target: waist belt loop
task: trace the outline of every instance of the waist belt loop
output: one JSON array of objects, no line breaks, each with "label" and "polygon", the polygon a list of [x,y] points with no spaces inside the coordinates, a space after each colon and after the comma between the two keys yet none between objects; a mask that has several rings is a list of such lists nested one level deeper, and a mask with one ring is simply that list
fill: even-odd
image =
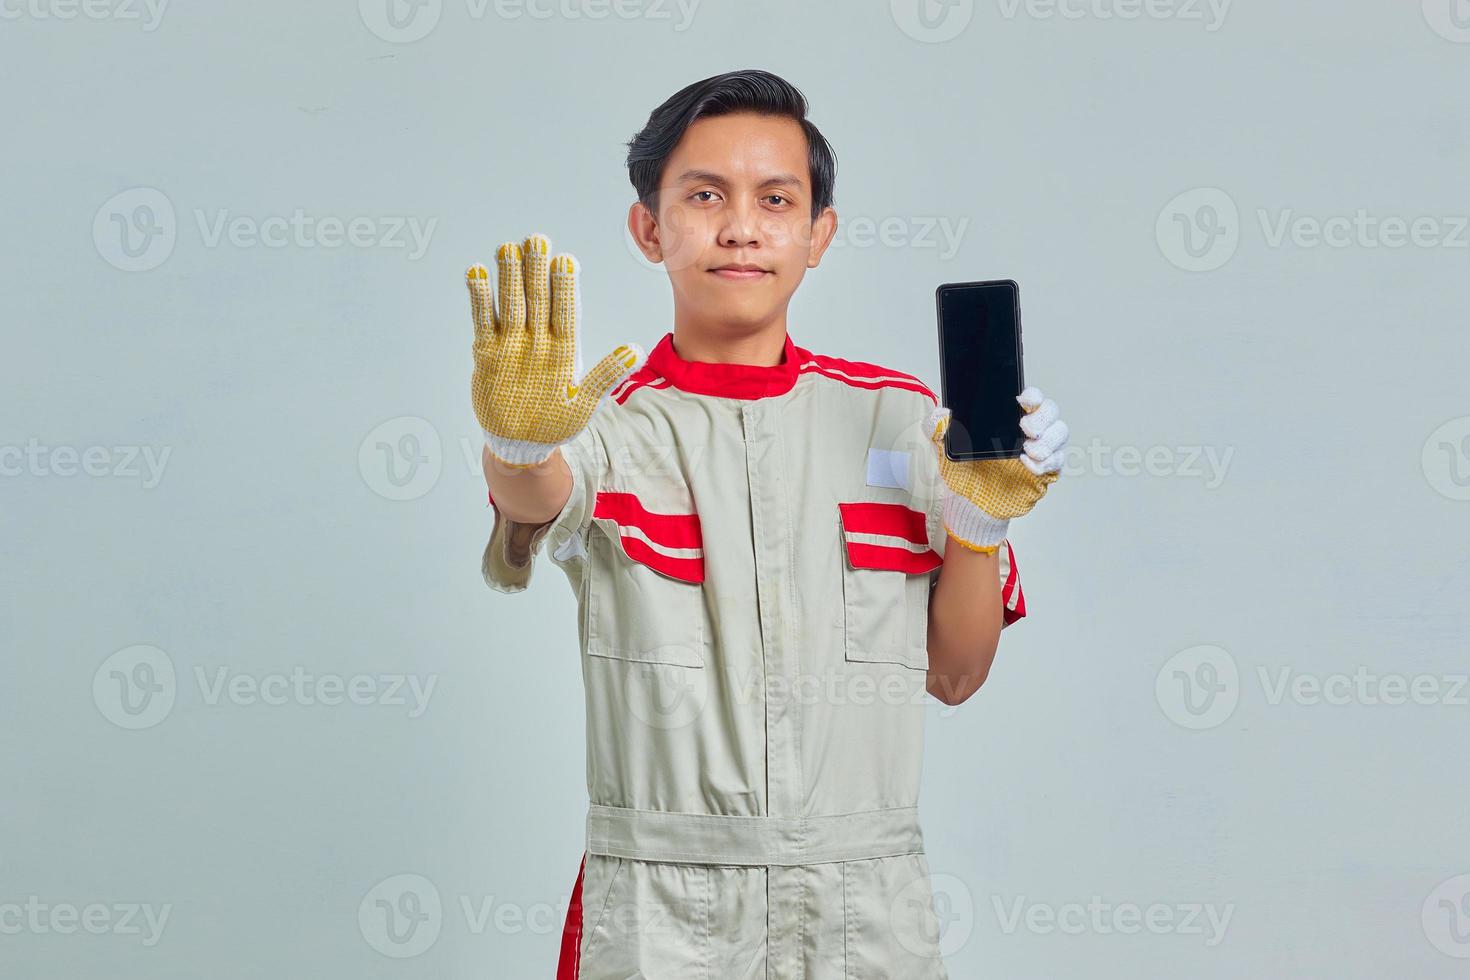
[{"label": "waist belt loop", "polygon": [[651,811],[591,804],[587,818],[587,848],[590,853],[640,860],[713,865],[791,866],[859,860],[924,852],[916,807],[898,807],[813,817],[731,816]]}]

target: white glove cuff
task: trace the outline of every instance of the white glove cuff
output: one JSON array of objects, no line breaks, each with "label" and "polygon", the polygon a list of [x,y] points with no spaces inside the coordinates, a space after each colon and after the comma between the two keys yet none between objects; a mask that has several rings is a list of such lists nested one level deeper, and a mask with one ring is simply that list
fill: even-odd
[{"label": "white glove cuff", "polygon": [[1006,537],[1009,520],[998,519],[987,513],[972,502],[962,496],[946,491],[942,506],[942,520],[949,533],[975,550],[994,550]]},{"label": "white glove cuff", "polygon": [[491,453],[503,462],[513,465],[524,466],[542,462],[549,458],[560,444],[545,444],[521,440],[507,439],[482,430]]}]

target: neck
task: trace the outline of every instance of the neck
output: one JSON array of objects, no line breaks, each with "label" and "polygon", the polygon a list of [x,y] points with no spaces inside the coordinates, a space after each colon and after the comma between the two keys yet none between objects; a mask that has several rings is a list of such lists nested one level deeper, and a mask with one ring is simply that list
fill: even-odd
[{"label": "neck", "polygon": [[678,356],[688,361],[773,366],[781,362],[787,332],[785,310],[766,322],[753,325],[703,321],[683,315],[676,310],[673,339]]}]

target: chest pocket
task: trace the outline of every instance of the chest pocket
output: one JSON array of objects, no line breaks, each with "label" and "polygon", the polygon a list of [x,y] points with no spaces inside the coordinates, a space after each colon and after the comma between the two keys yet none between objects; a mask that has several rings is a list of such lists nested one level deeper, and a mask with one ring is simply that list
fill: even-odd
[{"label": "chest pocket", "polygon": [[928,669],[927,628],[930,572],[942,564],[942,557],[929,546],[925,512],[897,503],[875,502],[844,502],[838,504],[842,539],[844,627],[845,656],[848,661],[895,663],[918,669]]},{"label": "chest pocket", "polygon": [[708,640],[704,607],[704,556],[699,516],[691,507],[686,511],[652,510],[632,492],[600,491],[596,496],[588,545],[589,574],[587,614],[587,654],[633,661],[703,667]]}]

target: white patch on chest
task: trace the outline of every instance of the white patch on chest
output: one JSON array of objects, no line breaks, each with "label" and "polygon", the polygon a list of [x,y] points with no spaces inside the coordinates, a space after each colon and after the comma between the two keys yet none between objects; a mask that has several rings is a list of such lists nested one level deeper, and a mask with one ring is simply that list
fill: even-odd
[{"label": "white patch on chest", "polygon": [[886,487],[906,490],[910,489],[910,467],[912,456],[909,451],[884,449],[877,447],[870,447],[867,454],[866,473],[866,482],[867,486]]}]

